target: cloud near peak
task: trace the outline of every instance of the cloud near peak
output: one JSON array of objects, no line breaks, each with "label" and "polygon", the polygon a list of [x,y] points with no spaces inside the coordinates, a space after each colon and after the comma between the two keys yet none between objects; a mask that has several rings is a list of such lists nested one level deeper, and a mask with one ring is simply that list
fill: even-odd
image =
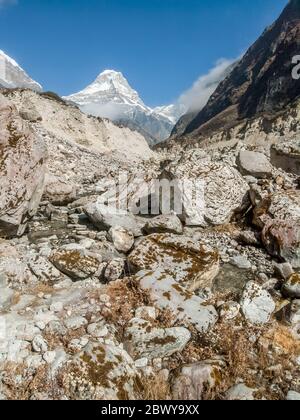
[{"label": "cloud near peak", "polygon": [[231,66],[237,61],[237,59],[233,60],[227,59],[220,59],[212,69],[205,75],[200,76],[193,86],[181,95],[178,101],[179,103],[184,105],[188,110],[193,111],[198,111],[202,109],[207,103],[211,95],[213,94],[220,82],[226,78],[230,71]]}]

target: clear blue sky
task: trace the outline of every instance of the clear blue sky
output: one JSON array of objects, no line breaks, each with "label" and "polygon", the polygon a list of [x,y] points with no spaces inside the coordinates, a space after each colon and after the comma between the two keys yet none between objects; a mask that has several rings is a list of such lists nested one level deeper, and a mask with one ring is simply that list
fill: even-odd
[{"label": "clear blue sky", "polygon": [[279,14],[288,0],[0,0],[0,3],[18,3],[0,7],[0,48],[17,60],[35,80],[43,84],[44,88],[65,95],[78,91],[94,80],[98,73],[107,68],[119,70],[123,72],[130,82],[139,92],[146,103],[151,106],[171,102],[190,86],[201,74],[205,74],[219,58],[235,58],[243,52]]}]

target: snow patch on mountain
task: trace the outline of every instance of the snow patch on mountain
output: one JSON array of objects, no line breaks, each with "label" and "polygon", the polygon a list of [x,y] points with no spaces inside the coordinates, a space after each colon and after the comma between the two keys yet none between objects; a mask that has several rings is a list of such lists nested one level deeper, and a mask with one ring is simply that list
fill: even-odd
[{"label": "snow patch on mountain", "polygon": [[1,50],[0,51],[0,87],[9,88],[28,88],[39,92],[42,91],[42,86],[29,77],[27,73],[21,68],[17,62]]},{"label": "snow patch on mountain", "polygon": [[96,79],[93,83],[83,90],[79,92],[64,98],[75,103],[85,112],[97,116],[105,118],[109,118],[116,122],[120,122],[123,124],[129,123],[141,128],[141,131],[156,142],[162,141],[168,137],[174,125],[174,116],[149,107],[143,102],[136,90],[131,87],[122,73],[112,70],[104,70]]}]

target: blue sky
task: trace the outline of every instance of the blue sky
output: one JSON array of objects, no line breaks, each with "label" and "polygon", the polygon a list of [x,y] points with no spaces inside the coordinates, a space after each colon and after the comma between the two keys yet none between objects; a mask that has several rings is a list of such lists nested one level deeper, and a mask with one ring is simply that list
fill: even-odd
[{"label": "blue sky", "polygon": [[193,84],[199,76],[208,72],[220,58],[236,58],[251,45],[268,25],[276,19],[288,0],[32,0],[0,0],[0,48],[17,60],[33,78],[42,84],[46,90],[51,90],[63,95],[77,92],[94,80],[101,71],[108,68],[122,71],[147,104],[151,106],[170,103]]}]

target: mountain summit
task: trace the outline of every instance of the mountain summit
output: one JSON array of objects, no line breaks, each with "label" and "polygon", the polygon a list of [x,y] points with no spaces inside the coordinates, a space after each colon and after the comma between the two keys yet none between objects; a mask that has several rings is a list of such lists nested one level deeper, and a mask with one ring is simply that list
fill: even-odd
[{"label": "mountain summit", "polygon": [[96,79],[93,83],[83,90],[78,93],[73,94],[64,98],[75,103],[85,112],[99,117],[108,118],[141,132],[147,139],[152,144],[165,140],[169,135],[176,121],[186,110],[183,110],[179,116],[178,112],[178,108],[169,108],[166,114],[166,107],[153,109],[147,106],[140,97],[136,90],[131,87],[126,79],[121,72],[110,70],[104,70]]},{"label": "mountain summit", "polygon": [[11,58],[0,49],[0,87],[9,88],[28,88],[37,91],[42,91],[42,86],[38,83],[31,79],[25,71],[20,67],[16,61]]},{"label": "mountain summit", "polygon": [[234,68],[230,75],[219,86],[206,105],[188,125],[184,134],[192,134],[199,137],[210,135],[214,131],[236,123],[242,119],[249,119],[264,114],[273,114],[283,109],[300,96],[300,83],[292,78],[293,65],[292,58],[300,53],[300,0],[291,0],[275,23],[266,29],[262,35],[250,48],[239,63]]}]

